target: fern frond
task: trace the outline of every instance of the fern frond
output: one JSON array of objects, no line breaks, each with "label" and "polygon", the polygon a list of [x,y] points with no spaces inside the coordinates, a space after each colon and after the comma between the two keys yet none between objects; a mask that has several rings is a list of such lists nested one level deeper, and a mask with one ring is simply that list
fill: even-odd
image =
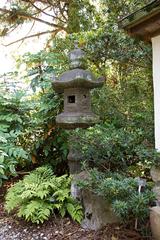
[{"label": "fern frond", "polygon": [[29,175],[25,176],[23,180],[17,183],[8,190],[6,197],[6,202],[5,207],[7,210],[9,212],[14,209],[17,211],[17,215],[24,218],[28,221],[32,221],[34,223],[42,223],[49,218],[50,215],[53,210],[56,209],[58,210],[62,217],[64,217],[67,211],[73,219],[79,222],[82,218],[82,207],[76,202],[74,200],[71,196],[70,189],[70,185],[71,179],[65,175],[60,177],[56,177],[53,173],[51,168],[47,166],[43,166],[38,168],[30,173]]},{"label": "fern frond", "polygon": [[34,223],[38,223],[36,224],[42,223],[49,218],[50,215],[53,209],[52,205],[50,203],[44,202],[45,201],[38,199],[34,199],[36,200],[33,200],[24,205],[23,206],[23,207],[19,209],[18,214],[19,217],[23,217],[28,221],[32,221]]},{"label": "fern frond", "polygon": [[23,192],[24,190],[25,192],[25,188],[23,182],[24,181],[20,181],[14,185],[8,190],[5,201],[5,209],[9,212],[18,207],[23,203],[23,200],[21,196]]}]

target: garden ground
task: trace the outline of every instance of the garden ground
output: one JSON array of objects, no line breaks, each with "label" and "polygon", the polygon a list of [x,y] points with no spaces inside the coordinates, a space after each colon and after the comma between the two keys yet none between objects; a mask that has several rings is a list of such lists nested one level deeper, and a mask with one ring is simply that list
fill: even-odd
[{"label": "garden ground", "polygon": [[130,226],[135,226],[132,224],[128,224],[128,229],[123,226],[112,225],[108,225],[101,230],[97,231],[87,231],[81,228],[80,225],[72,221],[68,218],[63,219],[57,216],[53,217],[46,222],[42,225],[38,225],[27,223],[23,220],[17,218],[14,213],[12,215],[8,215],[4,209],[4,198],[7,188],[9,188],[12,183],[8,182],[1,188],[0,197],[0,240],[59,240],[107,240],[152,240],[152,238],[148,236],[149,237],[143,237]]}]

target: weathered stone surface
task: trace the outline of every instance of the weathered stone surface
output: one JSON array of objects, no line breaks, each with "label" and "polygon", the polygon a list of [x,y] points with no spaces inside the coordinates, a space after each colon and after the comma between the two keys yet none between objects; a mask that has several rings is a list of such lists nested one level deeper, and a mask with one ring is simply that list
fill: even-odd
[{"label": "weathered stone surface", "polygon": [[68,113],[62,112],[64,113],[59,114],[56,118],[57,125],[60,127],[67,129],[84,128],[86,128],[93,125],[97,123],[99,123],[99,117],[96,115],[92,113]]},{"label": "weathered stone surface", "polygon": [[79,68],[84,69],[86,68],[86,64],[85,53],[82,49],[77,48],[77,45],[76,48],[69,53],[70,65],[70,69],[72,69]]},{"label": "weathered stone surface", "polygon": [[76,186],[76,181],[79,180],[85,180],[89,179],[89,175],[84,171],[76,175],[74,175],[74,177],[71,190],[72,194],[73,197],[77,198],[82,201],[84,207],[85,213],[85,217],[83,221],[82,222],[82,227],[86,229],[96,230],[100,229],[108,223],[115,223],[119,222],[119,220],[116,216],[112,210],[111,205],[111,204],[101,197],[95,194],[87,189],[81,190]]},{"label": "weathered stone surface", "polygon": [[99,122],[99,117],[93,113],[92,114],[91,108],[91,104],[90,93],[88,89],[82,88],[71,88],[69,89],[65,89],[64,92],[64,112],[63,112],[56,117],[56,121],[59,126],[63,128],[69,129],[73,129],[78,127],[81,128],[86,128],[93,125],[94,124]]},{"label": "weathered stone surface", "polygon": [[77,186],[76,182],[73,181],[71,184],[71,194],[74,199],[78,199],[77,200],[82,202],[82,193],[81,189]]},{"label": "weathered stone surface", "polygon": [[150,211],[150,222],[151,226],[152,234],[155,240],[160,240],[160,207],[158,206],[154,207],[152,207]]},{"label": "weathered stone surface", "polygon": [[103,198],[96,195],[90,191],[86,190],[83,190],[82,192],[83,206],[84,204],[85,213],[85,217],[83,221],[82,222],[82,227],[86,229],[89,229],[96,230],[100,229],[108,223],[117,223],[118,221],[118,219],[113,212],[110,204],[105,200]]},{"label": "weathered stone surface", "polygon": [[159,202],[160,200],[160,182],[157,182],[153,188],[153,190],[152,188],[153,192],[156,194],[156,198]]},{"label": "weathered stone surface", "polygon": [[155,182],[159,182],[160,180],[160,166],[159,168],[154,166],[153,168],[152,166],[150,173],[153,181]]},{"label": "weathered stone surface", "polygon": [[59,78],[59,79],[53,82],[53,85],[56,92],[60,93],[64,92],[64,89],[71,88],[79,88],[81,87],[90,89],[100,87],[103,85],[103,79],[96,79],[94,75],[88,70],[78,69],[75,69],[64,72]]},{"label": "weathered stone surface", "polygon": [[72,145],[72,141],[76,141],[77,140],[73,138],[69,140],[71,141],[70,144],[69,149],[69,153],[67,157],[68,161],[69,168],[70,174],[76,174],[81,172],[81,167],[82,155],[80,151],[73,147],[75,146]]},{"label": "weathered stone surface", "polygon": [[73,197],[74,198],[79,200],[82,201],[82,191],[77,185],[77,181],[85,180],[89,180],[89,178],[90,178],[88,173],[86,171],[82,171],[77,174],[73,174],[72,177],[71,190],[71,194]]},{"label": "weathered stone surface", "polygon": [[[64,112],[69,114],[72,113],[92,113],[91,109],[91,105],[90,92],[89,93],[88,89],[82,88],[72,88],[70,89],[65,89],[64,92]],[[75,101],[71,103],[70,102],[70,101]],[[72,99],[73,97],[74,95],[74,99]],[[71,99],[68,98],[72,97],[71,98]]]}]

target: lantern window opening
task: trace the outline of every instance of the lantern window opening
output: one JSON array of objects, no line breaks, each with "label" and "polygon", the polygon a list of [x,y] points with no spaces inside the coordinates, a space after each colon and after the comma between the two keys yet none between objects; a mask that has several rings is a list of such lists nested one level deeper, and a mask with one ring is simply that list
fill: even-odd
[{"label": "lantern window opening", "polygon": [[71,95],[69,96],[68,97],[68,103],[75,103],[75,95]]}]

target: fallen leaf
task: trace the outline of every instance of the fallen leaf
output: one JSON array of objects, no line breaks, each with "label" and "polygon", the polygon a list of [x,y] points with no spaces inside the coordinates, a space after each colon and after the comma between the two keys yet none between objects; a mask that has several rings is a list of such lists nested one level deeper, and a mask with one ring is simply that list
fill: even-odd
[{"label": "fallen leaf", "polygon": [[118,238],[113,235],[112,234],[111,240],[118,240]]}]

